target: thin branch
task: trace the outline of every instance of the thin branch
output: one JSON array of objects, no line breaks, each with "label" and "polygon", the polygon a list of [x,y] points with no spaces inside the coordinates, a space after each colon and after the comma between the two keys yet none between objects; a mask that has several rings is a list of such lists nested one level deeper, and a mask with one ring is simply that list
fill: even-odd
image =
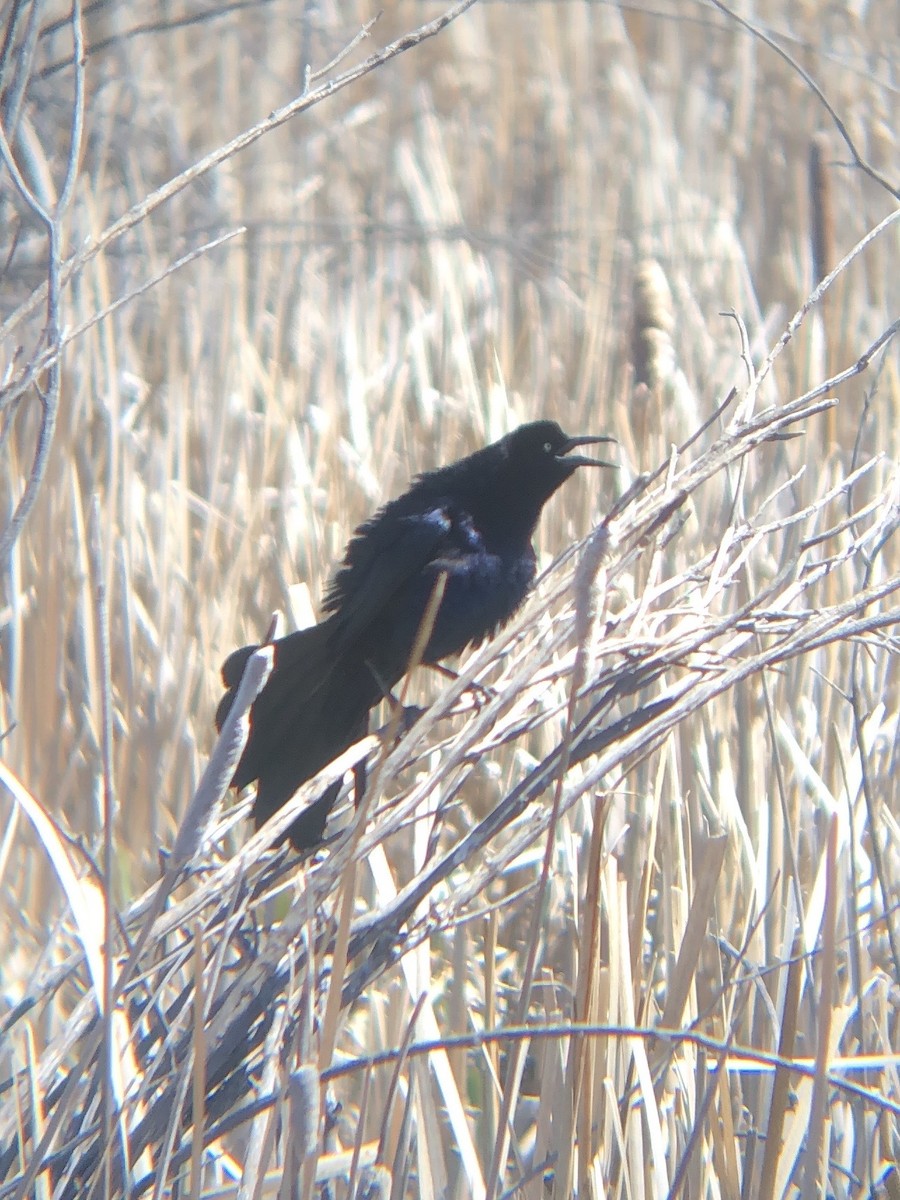
[{"label": "thin branch", "polygon": [[[273,130],[401,54],[436,35],[474,4],[476,0],[461,0],[442,15],[398,39],[357,66],[278,109],[246,131],[214,151],[132,207],[97,238],[64,263],[61,259],[61,218],[72,196],[80,153],[83,125],[84,81],[84,47],[81,23],[81,0],[76,0],[72,13],[73,41],[75,48],[75,96],[71,138],[65,178],[59,202],[52,214],[42,205],[19,171],[5,134],[0,126],[0,153],[22,197],[48,230],[49,260],[47,281],[0,326],[0,339],[4,338],[46,298],[48,316],[46,329],[47,359],[50,376],[45,394],[41,395],[41,422],[28,480],[9,523],[0,536],[0,563],[5,562],[33,508],[43,480],[55,430],[59,397],[59,349],[61,341],[59,306],[61,291],[105,248],[110,245],[178,193]],[[354,45],[369,32],[367,25],[350,46]],[[33,376],[33,370],[27,367],[25,374]]]},{"label": "thin branch", "polygon": [[[437,35],[475,4],[477,0],[460,0],[442,15],[397,39],[356,66],[278,109],[164,184],[131,208],[62,265],[61,281],[64,286],[102,251],[179,193],[220,165],[270,132],[375,70],[385,63]],[[4,338],[43,301],[46,295],[46,285],[36,290],[0,327],[0,339]]]},{"label": "thin branch", "polygon": [[799,75],[816,96],[827,112],[849,150],[856,166],[897,200],[900,200],[900,187],[896,184],[892,183],[872,166],[860,153],[846,125],[812,75],[771,36],[751,21],[741,16],[721,0],[709,0],[714,6],[775,52],[795,73]]}]

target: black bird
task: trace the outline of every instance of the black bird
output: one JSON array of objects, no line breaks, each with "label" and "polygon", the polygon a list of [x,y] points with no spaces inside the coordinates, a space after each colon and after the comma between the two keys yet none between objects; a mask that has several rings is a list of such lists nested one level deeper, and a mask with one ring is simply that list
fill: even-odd
[{"label": "black bird", "polygon": [[[315,626],[276,640],[274,670],[251,708],[250,735],[231,784],[239,789],[257,781],[254,815],[257,829],[305,782],[367,732],[369,713],[406,673],[427,607],[441,576],[443,592],[421,660],[430,666],[488,638],[517,611],[535,579],[536,559],[531,539],[544,503],[582,465],[607,465],[571,452],[579,446],[614,440],[603,437],[567,435],[554,421],[539,421],[524,425],[498,441],[450,465],[417,477],[406,491],[357,528],[323,603],[324,619]],[[339,780],[293,823],[288,836],[298,850],[308,850],[323,840],[326,819],[340,792]],[[231,706],[248,657],[258,647],[248,646],[231,653],[221,669],[226,691],[217,709],[216,724],[220,728]]]}]

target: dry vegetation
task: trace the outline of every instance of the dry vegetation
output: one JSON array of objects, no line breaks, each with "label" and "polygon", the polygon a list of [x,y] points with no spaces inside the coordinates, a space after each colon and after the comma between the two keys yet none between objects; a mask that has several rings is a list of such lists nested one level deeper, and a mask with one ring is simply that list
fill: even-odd
[{"label": "dry vegetation", "polygon": [[[340,61],[333,61],[376,12],[365,5],[90,4],[75,24],[64,5],[13,0],[5,9],[0,102],[2,623],[0,627],[0,962],[0,1197],[100,1196],[578,1197],[900,1197],[900,793],[897,788],[900,441],[896,6],[756,4],[754,19],[797,65],[714,6],[478,3],[427,40],[364,72],[364,60],[448,9],[398,0]],[[372,739],[375,775],[363,819],[308,865],[269,850],[278,826],[253,837],[234,797],[205,821],[228,773],[226,743],[206,775],[221,658],[264,631],[274,609],[305,622],[353,525],[418,470],[451,459],[539,414],[578,432],[615,432],[621,469],[575,480],[548,506],[538,534],[546,576],[514,625],[462,663],[459,680],[415,679],[410,693],[432,707],[402,739]],[[859,164],[799,67],[818,80],[863,162]]]}]

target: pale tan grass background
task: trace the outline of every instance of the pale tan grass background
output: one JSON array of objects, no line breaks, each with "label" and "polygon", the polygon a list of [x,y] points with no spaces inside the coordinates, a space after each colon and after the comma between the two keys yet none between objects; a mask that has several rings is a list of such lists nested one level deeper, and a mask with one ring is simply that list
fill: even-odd
[{"label": "pale tan grass background", "polygon": [[[780,417],[753,428],[754,413],[793,402],[852,365],[900,314],[896,223],[857,255],[798,329],[759,388],[747,383],[819,278],[897,206],[897,5],[756,5],[751,18],[817,79],[863,155],[895,194],[854,168],[832,121],[799,73],[722,12],[703,4],[478,3],[443,31],[259,139],[146,216],[77,271],[61,292],[62,325],[81,332],[63,350],[58,421],[42,490],[3,570],[0,701],[4,777],[0,909],[4,1034],[0,1047],[0,1197],[27,1194],[122,1195],[122,1143],[137,1194],[224,1194],[308,1195],[332,1171],[334,1196],[668,1196],[900,1196],[900,1023],[895,540],[900,402],[896,340],[837,388],[833,409],[798,404],[801,438],[772,442]],[[543,565],[591,532],[639,473],[670,467],[592,546],[604,561],[594,582],[572,560],[553,573],[512,631],[464,668],[494,689],[448,721],[433,709],[384,765],[361,840],[334,846],[312,870],[278,874],[241,820],[207,843],[138,957],[126,1005],[95,1022],[106,958],[99,896],[112,896],[119,971],[141,926],[139,899],[154,883],[212,748],[219,662],[233,646],[261,637],[275,608],[292,624],[308,621],[352,527],[420,470],[453,459],[536,416],[619,438],[617,473],[581,473],[548,506],[537,535]],[[377,13],[373,6],[261,2],[238,6],[92,4],[85,12],[84,152],[63,227],[66,258],[162,184],[296,96]],[[50,206],[62,181],[72,125],[72,30],[63,6],[7,6],[3,128],[10,128],[12,83],[25,79],[13,152],[27,184]],[[47,275],[47,239],[6,170],[0,178],[2,369],[10,387],[36,355],[47,309],[26,302]],[[34,386],[1,410],[3,523],[22,494],[34,454],[41,402]],[[445,10],[399,0],[316,86]],[[501,1039],[367,1067],[381,1051],[529,1024],[540,1036]],[[457,865],[445,856],[520,785],[531,799],[505,828],[479,833]],[[104,695],[112,724],[112,872],[102,875]],[[41,810],[73,841],[53,868]],[[117,1050],[112,1084],[92,1039],[101,1027]],[[448,682],[424,678],[413,694],[449,705]],[[739,395],[694,445],[675,455],[737,386]],[[824,261],[814,261],[814,213],[825,213]],[[171,265],[211,240],[235,234],[174,272]],[[394,891],[419,883],[408,909],[392,908]],[[568,1036],[573,1021],[604,1027],[603,1036]],[[104,620],[108,623],[110,687],[101,664]],[[728,431],[738,451],[716,455],[715,438]],[[822,164],[820,192],[809,186],[813,150]],[[553,811],[561,744],[566,788]],[[691,1036],[652,1041],[657,1026]]]}]

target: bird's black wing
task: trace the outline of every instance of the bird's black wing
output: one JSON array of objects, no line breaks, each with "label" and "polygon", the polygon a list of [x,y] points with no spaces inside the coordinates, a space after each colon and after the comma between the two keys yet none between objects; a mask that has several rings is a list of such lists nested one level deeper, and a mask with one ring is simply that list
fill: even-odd
[{"label": "bird's black wing", "polygon": [[424,511],[406,512],[395,502],[382,509],[371,521],[361,526],[348,546],[344,561],[326,595],[323,607],[331,615],[327,623],[332,629],[332,645],[338,648],[355,645],[374,622],[383,618],[393,600],[426,570],[429,565],[458,552],[455,524],[447,505],[436,503]]},{"label": "bird's black wing", "polygon": [[[414,514],[391,513],[388,521],[372,519],[349,545],[345,561],[323,606],[330,614],[322,623],[274,641],[275,665],[267,683],[252,707],[250,736],[232,782],[238,789],[257,779],[278,778],[282,803],[302,779],[307,778],[359,736],[369,709],[380,699],[379,683],[364,664],[374,648],[366,645],[366,633],[372,623],[383,617],[397,593],[426,569],[428,563],[451,550],[451,520],[442,507]],[[246,663],[256,646],[247,646],[233,652],[223,663],[222,674],[226,689],[215,716],[219,728],[232,704]],[[281,783],[281,776],[293,778],[293,787]]]}]

